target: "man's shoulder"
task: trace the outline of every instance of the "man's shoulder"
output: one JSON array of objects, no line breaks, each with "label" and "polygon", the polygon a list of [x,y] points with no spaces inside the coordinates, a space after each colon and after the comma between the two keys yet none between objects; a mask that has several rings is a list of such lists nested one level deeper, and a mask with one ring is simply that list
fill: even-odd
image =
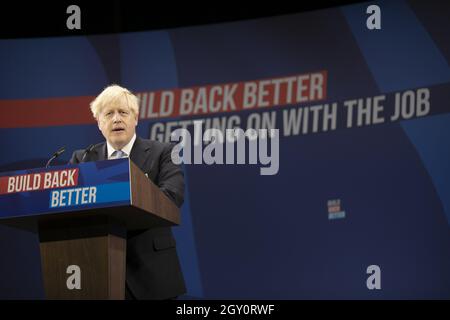
[{"label": "man's shoulder", "polygon": [[71,159],[70,158],[69,163],[76,164],[74,163],[79,163],[81,161],[82,155],[84,151],[83,149],[77,149],[79,150],[74,150],[72,154]]},{"label": "man's shoulder", "polygon": [[72,163],[77,163],[81,161],[83,156],[87,151],[89,153],[94,152],[96,153],[101,152],[101,151],[105,144],[105,142],[100,142],[102,143],[98,143],[92,146],[92,145],[84,149],[80,149],[74,150],[70,161]]},{"label": "man's shoulder", "polygon": [[106,142],[101,142],[94,145],[91,145],[87,147],[84,149],[78,149],[73,152],[73,154],[77,154],[78,155],[82,154],[87,151],[90,152],[97,152],[101,151]]},{"label": "man's shoulder", "polygon": [[153,149],[153,151],[161,151],[172,148],[174,144],[172,143],[168,143],[162,142],[155,140],[146,139],[140,138],[140,143],[142,143],[142,145],[148,148]]}]

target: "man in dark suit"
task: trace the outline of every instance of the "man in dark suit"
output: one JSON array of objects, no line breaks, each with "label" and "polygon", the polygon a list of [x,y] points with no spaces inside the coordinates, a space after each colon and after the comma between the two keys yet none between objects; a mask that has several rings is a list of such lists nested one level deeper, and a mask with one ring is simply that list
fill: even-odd
[{"label": "man in dark suit", "polygon": [[[70,163],[76,163],[129,157],[177,206],[181,207],[184,200],[184,178],[182,169],[173,163],[171,157],[172,145],[144,139],[136,136],[135,129],[137,125],[139,105],[137,97],[128,90],[116,85],[110,85],[91,104],[91,110],[106,141],[97,145],[88,152],[84,150],[78,150],[73,153]],[[126,284],[126,299],[167,299],[174,298],[186,292],[184,281],[176,250],[175,241],[170,227],[164,227],[127,233]]]}]

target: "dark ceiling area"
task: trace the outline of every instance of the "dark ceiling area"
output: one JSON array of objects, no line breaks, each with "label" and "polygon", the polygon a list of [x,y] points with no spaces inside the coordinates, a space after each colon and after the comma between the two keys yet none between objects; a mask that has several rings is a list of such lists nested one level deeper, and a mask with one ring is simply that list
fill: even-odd
[{"label": "dark ceiling area", "polygon": [[[303,1],[269,1],[265,4],[261,1],[214,1],[204,2],[188,1],[184,2],[166,1],[121,1],[117,0],[107,1],[13,1],[0,3],[0,38],[19,38],[38,37],[84,35],[166,29],[181,27],[243,20],[290,14],[363,2],[364,1],[332,0]],[[68,7],[73,4],[78,5],[81,11],[81,30],[68,30],[66,22],[70,15],[66,11]]]}]

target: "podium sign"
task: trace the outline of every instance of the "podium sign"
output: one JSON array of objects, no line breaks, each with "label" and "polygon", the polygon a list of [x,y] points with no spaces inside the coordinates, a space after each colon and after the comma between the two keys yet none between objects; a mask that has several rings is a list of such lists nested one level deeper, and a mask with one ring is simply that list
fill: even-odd
[{"label": "podium sign", "polygon": [[125,290],[126,238],[127,231],[179,224],[179,210],[146,176],[130,159],[119,159],[60,166],[0,173],[0,223],[34,232],[39,234],[43,279],[47,298],[54,299],[123,299]]}]

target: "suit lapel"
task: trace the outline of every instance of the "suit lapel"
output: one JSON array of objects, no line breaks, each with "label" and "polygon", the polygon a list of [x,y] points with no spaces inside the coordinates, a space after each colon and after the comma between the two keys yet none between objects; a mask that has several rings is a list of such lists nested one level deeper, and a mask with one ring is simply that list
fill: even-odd
[{"label": "suit lapel", "polygon": [[142,140],[141,138],[137,136],[134,144],[131,151],[130,158],[141,170],[145,171],[145,169],[146,161],[150,158],[149,155],[150,147],[146,144]]},{"label": "suit lapel", "polygon": [[97,161],[107,160],[107,146],[106,142],[99,148],[97,157],[98,157]]}]

